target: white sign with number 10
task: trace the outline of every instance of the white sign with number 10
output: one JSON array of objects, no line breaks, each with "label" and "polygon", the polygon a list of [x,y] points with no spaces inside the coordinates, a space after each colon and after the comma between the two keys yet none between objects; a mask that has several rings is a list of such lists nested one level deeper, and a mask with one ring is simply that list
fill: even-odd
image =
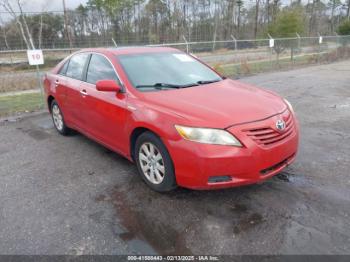
[{"label": "white sign with number 10", "polygon": [[27,54],[29,63],[31,65],[39,65],[44,64],[44,60],[42,50],[27,50]]}]

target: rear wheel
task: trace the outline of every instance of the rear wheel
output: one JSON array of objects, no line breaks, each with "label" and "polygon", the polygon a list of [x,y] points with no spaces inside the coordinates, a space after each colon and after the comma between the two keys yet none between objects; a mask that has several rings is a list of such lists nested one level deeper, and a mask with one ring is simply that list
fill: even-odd
[{"label": "rear wheel", "polygon": [[53,122],[56,129],[60,134],[65,135],[69,134],[70,130],[66,125],[64,121],[64,118],[62,112],[60,108],[55,100],[53,100],[51,104],[51,113]]},{"label": "rear wheel", "polygon": [[157,136],[150,132],[145,132],[139,136],[136,142],[135,147],[135,160],[140,174],[145,182],[154,190],[159,192],[163,192],[170,191],[176,187],[176,182],[174,169],[172,161],[170,156],[165,146],[162,142]]}]

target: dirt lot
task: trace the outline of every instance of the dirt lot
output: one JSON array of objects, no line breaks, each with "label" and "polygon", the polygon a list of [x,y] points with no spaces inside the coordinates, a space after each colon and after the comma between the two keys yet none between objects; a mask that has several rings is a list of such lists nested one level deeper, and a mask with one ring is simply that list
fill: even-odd
[{"label": "dirt lot", "polygon": [[169,194],[158,194],[148,189],[136,174],[136,168],[124,159],[79,134],[63,138],[55,131],[47,114],[40,114],[12,122],[7,121],[0,124],[0,254],[129,254],[133,253],[164,254],[350,254],[350,142],[350,61],[285,72],[258,75],[240,80],[273,90],[288,98],[294,106],[301,125],[301,136],[300,151],[296,162],[280,175],[258,185],[215,191],[194,191],[179,189]]}]

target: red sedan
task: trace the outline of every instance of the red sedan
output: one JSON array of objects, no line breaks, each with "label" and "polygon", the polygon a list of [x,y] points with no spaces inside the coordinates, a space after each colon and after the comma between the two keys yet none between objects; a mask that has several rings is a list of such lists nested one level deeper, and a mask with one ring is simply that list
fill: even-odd
[{"label": "red sedan", "polygon": [[82,50],[71,55],[58,64],[45,78],[44,83],[48,107],[57,131],[65,136],[72,129],[76,130],[136,163],[140,175],[151,188],[157,191],[168,191],[178,186],[194,189],[210,189],[230,187],[260,182],[278,173],[294,160],[298,147],[298,124],[291,105],[288,101],[273,93],[223,77],[196,58],[175,49],[163,48],[140,47],[136,48],[97,49]]}]

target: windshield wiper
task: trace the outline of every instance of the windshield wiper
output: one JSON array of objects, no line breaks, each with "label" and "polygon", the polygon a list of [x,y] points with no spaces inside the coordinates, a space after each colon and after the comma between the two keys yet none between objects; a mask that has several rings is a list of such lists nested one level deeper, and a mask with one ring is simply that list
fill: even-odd
[{"label": "windshield wiper", "polygon": [[152,88],[162,90],[160,89],[167,88],[174,88],[178,89],[183,88],[194,86],[198,86],[198,84],[196,83],[192,83],[184,85],[180,85],[165,83],[156,83],[152,85],[137,85],[136,88]]},{"label": "windshield wiper", "polygon": [[156,83],[152,85],[137,85],[136,88],[153,88],[157,89],[170,88],[179,88],[182,86],[172,84],[164,83]]},{"label": "windshield wiper", "polygon": [[198,82],[196,83],[201,85],[213,83],[221,81],[221,79],[216,79],[214,80],[206,80],[196,81]]}]

